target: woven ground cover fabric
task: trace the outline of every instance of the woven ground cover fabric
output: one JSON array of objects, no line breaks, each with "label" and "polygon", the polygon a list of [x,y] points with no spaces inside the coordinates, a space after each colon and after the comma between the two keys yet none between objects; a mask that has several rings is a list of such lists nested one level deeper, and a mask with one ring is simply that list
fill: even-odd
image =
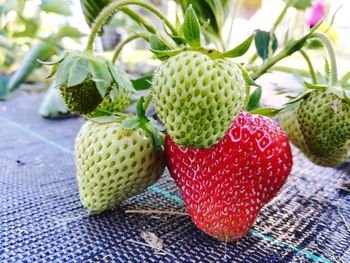
[{"label": "woven ground cover fabric", "polygon": [[[199,231],[187,216],[166,214],[156,215],[125,213],[126,210],[148,210],[185,211],[185,207],[174,183],[168,174],[164,174],[159,182],[143,193],[130,199],[114,210],[97,215],[88,215],[80,203],[75,174],[73,146],[75,137],[84,120],[77,118],[53,121],[41,118],[37,112],[43,94],[30,94],[19,92],[7,102],[0,102],[0,216],[1,233],[0,262],[249,262],[350,262],[350,231],[346,224],[350,222],[350,193],[339,189],[339,185],[350,179],[350,162],[345,163],[337,169],[322,168],[311,163],[296,151],[293,171],[286,184],[275,199],[266,205],[246,238],[235,243],[227,244],[215,240]],[[139,233],[142,229],[152,232],[164,241],[164,253],[156,254],[151,248],[141,244],[145,242]]]}]

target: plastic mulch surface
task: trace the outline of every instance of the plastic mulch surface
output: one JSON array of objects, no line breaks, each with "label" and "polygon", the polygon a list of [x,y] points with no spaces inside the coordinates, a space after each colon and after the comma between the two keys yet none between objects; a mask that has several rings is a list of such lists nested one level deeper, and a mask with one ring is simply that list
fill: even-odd
[{"label": "plastic mulch surface", "polygon": [[[186,211],[173,180],[167,174],[163,175],[160,181],[145,192],[131,199],[112,211],[97,215],[88,215],[80,203],[75,174],[73,147],[75,136],[83,122],[80,118],[53,121],[41,118],[37,112],[43,94],[28,94],[21,91],[8,101],[0,103],[0,201],[1,251],[0,262],[248,262],[350,262],[350,192],[338,189],[342,182],[350,180],[350,162],[346,163],[337,169],[323,168],[314,165],[296,152],[294,169],[287,183],[277,196],[262,211],[247,237],[235,243],[227,244],[215,240],[200,232],[187,216],[163,214],[156,215],[125,213],[125,210],[135,210],[140,209]],[[142,229],[150,231],[163,240],[163,250],[157,254],[152,248],[145,245],[140,233]]]}]

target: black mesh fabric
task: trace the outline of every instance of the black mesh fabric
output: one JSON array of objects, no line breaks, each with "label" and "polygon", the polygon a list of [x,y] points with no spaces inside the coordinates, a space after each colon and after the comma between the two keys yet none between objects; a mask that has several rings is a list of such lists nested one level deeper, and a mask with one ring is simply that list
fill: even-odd
[{"label": "black mesh fabric", "polygon": [[[336,169],[318,167],[307,160],[295,150],[294,170],[280,193],[262,211],[247,237],[235,243],[227,244],[218,241],[200,232],[186,215],[164,215],[128,214],[124,211],[134,209],[186,211],[177,189],[169,175],[164,174],[159,182],[143,193],[130,199],[114,210],[96,215],[88,215],[80,203],[75,174],[73,147],[75,136],[84,120],[77,118],[53,121],[42,118],[36,113],[43,94],[28,94],[21,91],[8,101],[0,103],[0,219],[1,233],[0,262],[248,262],[350,262],[350,230],[347,226],[350,222],[350,193],[337,188],[345,181],[350,179],[350,166],[349,162]],[[138,242],[145,242],[140,235],[140,229],[148,230],[163,240],[165,253],[156,254],[153,249]]]}]

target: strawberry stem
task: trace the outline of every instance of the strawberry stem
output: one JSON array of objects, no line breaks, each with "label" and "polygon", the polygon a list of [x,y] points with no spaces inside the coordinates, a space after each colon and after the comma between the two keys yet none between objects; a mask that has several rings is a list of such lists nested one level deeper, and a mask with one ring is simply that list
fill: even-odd
[{"label": "strawberry stem", "polygon": [[141,38],[146,40],[148,36],[145,34],[135,34],[128,37],[128,38],[123,41],[115,48],[112,60],[112,62],[114,65],[116,61],[121,52],[125,45],[136,39],[137,39]]},{"label": "strawberry stem", "polygon": [[[93,44],[94,40],[101,28],[105,23],[108,18],[116,11],[121,8],[128,5],[137,5],[142,7],[148,10],[160,18],[173,34],[175,36],[179,35],[177,31],[166,17],[166,16],[157,9],[151,5],[141,1],[135,0],[127,0],[123,1],[116,1],[112,2],[103,9],[98,16],[92,26],[88,41],[86,48],[87,51],[93,49]],[[142,25],[143,18],[136,14],[132,17]]]},{"label": "strawberry stem", "polygon": [[331,67],[330,76],[330,85],[334,86],[335,85],[337,84],[338,80],[338,75],[336,59],[335,50],[333,45],[331,41],[327,35],[321,32],[315,32],[312,36],[317,38],[323,43],[327,50],[330,60],[330,69]]},{"label": "strawberry stem", "polygon": [[299,51],[307,63],[309,68],[310,73],[313,83],[314,84],[318,84],[317,77],[313,66],[311,60],[307,54],[304,50],[300,49]]}]

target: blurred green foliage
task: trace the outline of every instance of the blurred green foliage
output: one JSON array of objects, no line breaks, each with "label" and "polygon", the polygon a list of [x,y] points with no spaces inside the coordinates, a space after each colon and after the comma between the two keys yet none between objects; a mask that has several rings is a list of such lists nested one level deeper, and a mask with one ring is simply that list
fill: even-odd
[{"label": "blurred green foliage", "polygon": [[[59,54],[64,47],[62,40],[65,37],[77,40],[85,35],[79,29],[68,24],[67,17],[73,14],[70,8],[71,3],[70,0],[45,0],[39,1],[27,0],[8,0],[0,4],[0,75],[7,75],[9,78],[5,85],[2,81],[0,96],[0,100],[6,98],[8,94],[16,90],[28,77],[36,68],[40,67],[40,63],[37,62],[38,59],[43,60],[49,59],[53,56]],[[51,16],[58,21],[62,21],[62,25],[59,27],[48,26],[47,19]]]}]

